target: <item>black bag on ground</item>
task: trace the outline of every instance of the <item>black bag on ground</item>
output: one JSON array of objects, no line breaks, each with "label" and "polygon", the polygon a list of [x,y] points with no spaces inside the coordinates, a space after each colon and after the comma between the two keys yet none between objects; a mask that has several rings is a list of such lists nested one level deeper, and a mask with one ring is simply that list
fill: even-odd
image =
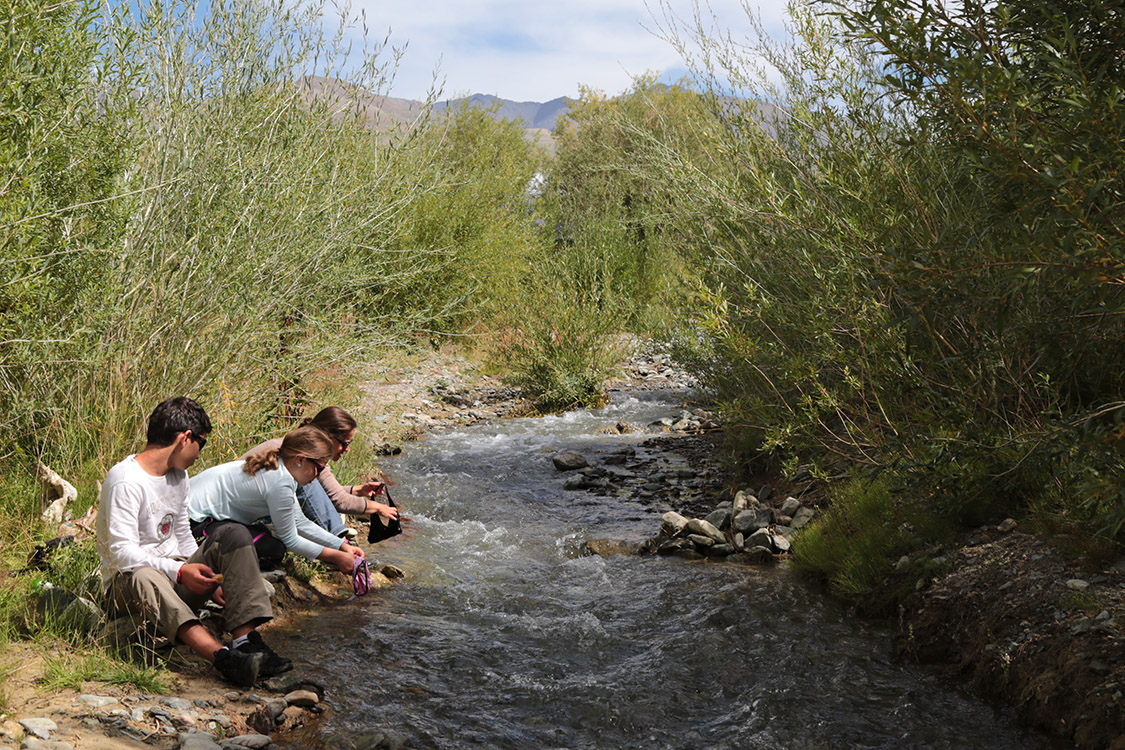
[{"label": "black bag on ground", "polygon": [[75,541],[74,537],[69,535],[55,538],[36,545],[28,557],[27,566],[22,570],[17,572],[22,573],[34,570],[43,570],[47,568],[49,558],[58,550],[73,545]]},{"label": "black bag on ground", "polygon": [[[384,523],[381,518],[376,514],[372,514],[370,520],[370,525],[367,543],[377,543],[398,535],[402,532],[401,521],[397,518]],[[397,508],[397,507],[390,494],[389,489],[384,483],[384,492],[386,496],[387,503],[390,507]]]}]

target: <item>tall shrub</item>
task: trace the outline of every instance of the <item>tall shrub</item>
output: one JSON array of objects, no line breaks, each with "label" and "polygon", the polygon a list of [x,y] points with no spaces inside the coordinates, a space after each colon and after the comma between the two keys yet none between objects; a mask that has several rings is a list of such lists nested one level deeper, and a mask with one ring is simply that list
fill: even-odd
[{"label": "tall shrub", "polygon": [[791,5],[790,39],[772,43],[752,17],[749,40],[709,27],[700,13],[687,25],[672,18],[666,36],[691,58],[722,122],[718,146],[731,169],[704,173],[672,152],[651,164],[657,172],[679,174],[683,205],[700,205],[700,245],[706,266],[697,366],[721,398],[747,449],[784,456],[812,452],[911,476],[933,506],[964,511],[995,500],[1039,505],[1047,497],[1065,511],[1095,510],[1112,534],[1125,522],[1119,443],[1123,418],[1116,364],[1121,358],[1121,185],[1120,4],[940,4],[890,1]]},{"label": "tall shrub", "polygon": [[[27,457],[39,457],[71,477],[94,478],[135,443],[151,406],[170,395],[191,393],[211,411],[216,424],[213,458],[239,455],[248,437],[290,423],[314,396],[319,374],[335,370],[346,378],[371,352],[435,321],[434,305],[394,294],[425,268],[421,253],[394,245],[403,214],[425,193],[436,172],[432,150],[419,147],[416,130],[372,131],[365,118],[375,95],[391,79],[398,52],[376,45],[348,57],[353,19],[342,19],[337,36],[326,36],[322,6],[247,1],[121,4],[99,16],[91,4],[15,2],[0,48],[6,83],[0,89],[0,250],[3,254],[0,323],[1,468],[6,487],[28,471]],[[5,492],[7,511],[23,502]]]},{"label": "tall shrub", "polygon": [[0,185],[0,415],[1,455],[23,461],[40,453],[44,430],[61,418],[56,396],[66,389],[91,338],[90,308],[107,289],[109,271],[124,229],[125,215],[113,198],[119,193],[121,177],[136,144],[122,118],[131,103],[119,96],[133,79],[108,61],[104,28],[97,21],[96,2],[53,3],[34,0],[9,0],[0,11]]},{"label": "tall shrub", "polygon": [[1125,43],[1125,3],[1036,2],[932,3],[897,0],[836,5],[836,11],[852,38],[868,45],[885,66],[884,84],[902,104],[931,126],[930,141],[963,170],[963,187],[979,196],[974,212],[961,219],[975,227],[961,242],[942,235],[925,248],[899,248],[892,275],[903,303],[924,326],[916,326],[910,336],[927,355],[931,377],[950,390],[975,391],[976,421],[993,434],[983,442],[1016,441],[1026,469],[1046,471],[1068,505],[1079,499],[1100,512],[1110,532],[1125,526],[1125,469],[1120,460],[1121,392],[1120,362],[1125,354],[1125,109],[1121,48]]},{"label": "tall shrub", "polygon": [[682,86],[659,84],[651,74],[637,77],[628,91],[610,99],[597,90],[585,89],[557,127],[556,156],[548,173],[538,211],[551,258],[566,267],[574,285],[586,295],[586,304],[624,315],[624,323],[641,326],[668,307],[674,307],[685,275],[690,273],[690,265],[681,260],[683,226],[674,205],[677,193],[660,175],[644,168],[651,148],[676,148],[679,153],[705,159],[712,153],[701,146],[709,140],[713,119],[700,95]]},{"label": "tall shrub", "polygon": [[887,444],[896,439],[903,415],[925,419],[910,402],[923,377],[911,357],[882,272],[881,254],[886,246],[924,244],[954,206],[938,196],[951,177],[937,163],[904,151],[900,142],[919,127],[886,99],[875,60],[859,46],[845,44],[832,24],[805,5],[793,5],[791,39],[785,44],[772,42],[752,17],[752,38],[739,42],[702,27],[670,29],[670,38],[690,57],[689,44],[697,44],[698,84],[708,92],[715,119],[713,167],[705,169],[669,148],[650,164],[680,191],[677,204],[692,208],[694,254],[705,273],[699,300],[698,331],[684,342],[695,351],[694,363],[721,401],[733,434],[746,451],[791,457],[815,449],[818,454],[873,465],[881,464]]},{"label": "tall shrub", "polygon": [[508,313],[535,261],[536,241],[527,190],[543,156],[524,138],[522,121],[493,118],[493,113],[465,102],[433,120],[415,144],[425,163],[418,166],[426,175],[427,187],[397,220],[391,246],[414,265],[414,276],[391,292],[402,306],[430,311],[435,327],[448,331],[493,323],[498,316]]}]

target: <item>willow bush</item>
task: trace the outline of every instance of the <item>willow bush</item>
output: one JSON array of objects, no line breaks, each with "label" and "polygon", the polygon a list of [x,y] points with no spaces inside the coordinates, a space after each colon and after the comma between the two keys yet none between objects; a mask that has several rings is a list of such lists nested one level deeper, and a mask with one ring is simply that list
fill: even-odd
[{"label": "willow bush", "polygon": [[855,472],[857,467],[895,474],[900,492],[925,499],[930,507],[976,523],[1015,507],[1051,508],[1077,520],[1098,515],[1103,530],[1116,535],[1125,520],[1120,454],[1121,190],[1120,4],[1095,8],[1065,3],[936,5],[890,1],[791,5],[789,39],[772,42],[752,16],[748,39],[714,29],[705,13],[683,20],[666,13],[664,33],[690,60],[722,126],[714,131],[719,168],[701,169],[697,159],[653,143],[649,166],[662,182],[681,189],[675,205],[695,208],[694,254],[703,268],[697,329],[683,337],[705,382],[721,399],[732,431],[748,453]]},{"label": "willow bush", "polygon": [[623,325],[643,328],[661,320],[669,309],[674,309],[692,275],[692,266],[680,258],[683,228],[675,202],[679,194],[656,173],[645,168],[649,148],[654,142],[706,160],[713,153],[702,147],[715,121],[699,94],[680,85],[662,85],[651,74],[636,77],[630,89],[611,99],[593,89],[584,89],[557,128],[556,151],[537,209],[549,258],[562,267],[570,281],[587,296],[584,303],[624,314]]},{"label": "willow bush", "polygon": [[596,407],[604,404],[604,383],[623,354],[615,335],[620,331],[621,315],[589,304],[583,294],[562,274],[552,275],[548,272],[514,304],[512,325],[496,334],[497,346],[494,359],[503,366],[506,382],[523,389],[523,394],[540,413],[555,412],[578,407]]},{"label": "willow bush", "polygon": [[[233,459],[261,435],[283,429],[352,379],[379,349],[412,341],[416,332],[457,332],[478,311],[497,310],[510,295],[514,268],[523,271],[522,188],[535,158],[509,125],[491,127],[464,113],[453,126],[422,117],[411,126],[370,128],[368,105],[392,80],[400,51],[363,41],[359,19],[341,17],[336,35],[325,35],[324,5],[261,1],[142,3],[115,6],[11,0],[0,44],[0,156],[0,474],[8,518],[30,517],[37,508],[28,464],[39,458],[79,484],[81,505],[94,500],[93,483],[138,440],[151,407],[170,395],[191,394],[211,412],[216,434],[204,462]],[[510,162],[502,180],[488,166],[499,154]],[[414,233],[414,227],[446,222],[441,232]],[[470,218],[451,228],[455,208]]]},{"label": "willow bush", "polygon": [[494,118],[489,110],[471,106],[467,100],[436,117],[417,139],[418,168],[426,174],[426,187],[397,221],[389,241],[391,250],[423,272],[388,291],[403,309],[428,310],[434,325],[450,330],[491,328],[498,316],[506,316],[528,274],[534,274],[538,246],[526,191],[544,156],[524,139],[522,121]]},{"label": "willow bush", "polygon": [[[683,342],[695,352],[689,356],[721,402],[734,432],[742,438],[747,451],[791,459],[814,448],[828,461],[880,465],[887,445],[897,437],[906,404],[925,380],[909,351],[879,260],[884,246],[925,244],[933,227],[958,208],[940,196],[949,179],[937,163],[904,151],[899,142],[917,126],[887,99],[873,56],[833,35],[833,26],[806,6],[792,6],[792,39],[786,44],[773,44],[755,24],[757,36],[745,43],[693,29],[705,66],[698,74],[720,126],[713,130],[714,168],[707,169],[673,149],[653,148],[650,166],[681,191],[678,204],[690,208],[695,228],[691,252],[704,272],[696,330]],[[910,407],[911,419],[926,420],[926,415]]]},{"label": "willow bush", "polygon": [[509,373],[508,381],[521,387],[541,412],[602,403],[604,382],[622,355],[617,334],[627,330],[652,335],[685,315],[686,288],[693,278],[692,265],[679,255],[684,228],[672,203],[678,193],[644,166],[646,149],[653,143],[672,143],[704,157],[709,153],[699,146],[712,120],[699,95],[682,87],[661,85],[650,76],[641,76],[622,95],[612,98],[586,88],[556,129],[556,157],[547,165],[543,183],[531,209],[540,231],[531,269],[508,324],[503,327],[497,359]]},{"label": "willow bush", "polygon": [[970,453],[1009,455],[993,476],[1024,474],[1055,489],[1060,511],[1079,506],[1094,511],[1112,537],[1125,527],[1125,471],[1120,450],[1125,408],[1121,401],[1120,361],[1125,353],[1125,275],[1125,211],[1123,66],[1120,51],[1125,41],[1125,3],[1032,2],[987,4],[933,4],[895,1],[832,5],[848,37],[869,47],[885,66],[883,81],[901,104],[930,125],[930,138],[961,171],[961,186],[979,197],[962,221],[976,228],[963,242],[942,237],[922,248],[896,248],[892,276],[905,308],[924,323],[910,337],[926,356],[933,379],[946,388],[974,392],[984,433],[967,442]]},{"label": "willow bush", "polygon": [[[57,415],[58,403],[38,393],[64,390],[83,347],[95,341],[88,309],[108,286],[115,245],[120,242],[128,215],[113,200],[135,144],[124,121],[128,111],[99,104],[99,95],[119,93],[120,71],[105,62],[102,37],[95,25],[96,3],[58,3],[19,0],[4,3],[0,33],[0,68],[4,82],[0,91],[0,268],[0,434],[4,436],[0,456],[25,461],[38,453],[43,430]],[[99,71],[91,81],[90,69]]]}]

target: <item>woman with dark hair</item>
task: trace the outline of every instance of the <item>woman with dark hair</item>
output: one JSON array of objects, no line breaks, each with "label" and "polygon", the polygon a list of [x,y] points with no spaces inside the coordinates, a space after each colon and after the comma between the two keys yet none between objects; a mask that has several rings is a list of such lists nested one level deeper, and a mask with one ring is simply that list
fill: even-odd
[{"label": "woman with dark hair", "polygon": [[[319,429],[307,425],[288,433],[276,448],[255,453],[247,458],[214,466],[191,478],[188,495],[188,513],[194,530],[199,529],[208,537],[218,534],[232,539],[223,543],[243,546],[254,543],[248,527],[268,515],[276,536],[288,550],[310,559],[320,560],[350,574],[353,570],[356,558],[363,558],[365,552],[316,525],[303,514],[297,500],[297,488],[311,483],[325,467],[336,449],[332,440]],[[264,653],[260,675],[269,676],[291,669],[291,660],[277,656],[254,630],[245,643],[235,642],[231,645],[238,650]]]},{"label": "woman with dark hair", "polygon": [[[326,465],[312,482],[298,490],[297,495],[302,510],[306,516],[319,526],[338,536],[346,536],[348,529],[340,515],[378,515],[392,520],[398,517],[398,509],[372,499],[383,491],[382,482],[372,481],[347,487],[341,485],[334,475],[330,466]],[[348,412],[338,406],[322,408],[314,417],[303,420],[302,426],[317,427],[332,440],[333,450],[329,461],[337,460],[348,450],[356,432],[357,422]],[[280,446],[280,439],[271,439],[256,446],[243,457],[245,458],[255,453],[276,449]]]}]

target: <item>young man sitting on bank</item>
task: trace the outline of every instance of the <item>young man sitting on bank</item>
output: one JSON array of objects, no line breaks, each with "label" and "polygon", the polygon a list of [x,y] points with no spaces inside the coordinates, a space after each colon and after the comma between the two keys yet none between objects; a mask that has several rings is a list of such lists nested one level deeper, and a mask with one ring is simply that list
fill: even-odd
[{"label": "young man sitting on bank", "polygon": [[[97,521],[97,544],[110,612],[129,615],[159,629],[169,640],[182,642],[209,661],[230,683],[249,688],[259,676],[270,677],[291,668],[292,662],[273,653],[254,628],[272,619],[272,610],[252,541],[238,524],[232,524],[197,545],[190,531],[186,503],[188,492],[187,469],[197,460],[212,428],[205,411],[189,397],[171,398],[158,405],[149,418],[146,447],[112,467],[101,488]],[[232,648],[224,647],[201,623],[195,613],[209,598],[224,606],[224,617],[233,637]]]}]

